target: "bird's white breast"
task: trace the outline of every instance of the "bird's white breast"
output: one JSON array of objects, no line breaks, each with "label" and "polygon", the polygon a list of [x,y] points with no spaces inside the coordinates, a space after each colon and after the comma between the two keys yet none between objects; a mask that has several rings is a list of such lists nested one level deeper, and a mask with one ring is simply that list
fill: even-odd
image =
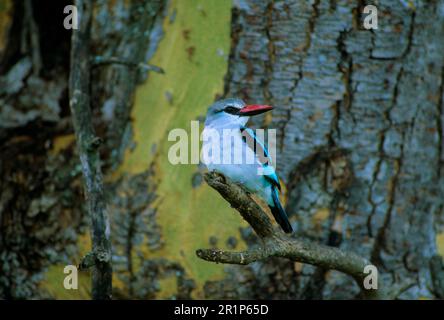
[{"label": "bird's white breast", "polygon": [[[214,170],[220,172],[235,182],[244,186],[250,191],[258,194],[268,201],[271,197],[270,185],[261,173],[262,165],[252,149],[242,141],[242,135],[239,128],[233,130],[233,137],[228,140],[226,132],[224,137],[223,129],[228,129],[209,126],[204,129],[203,136],[211,136],[214,138],[214,132],[211,133],[210,130],[216,130],[220,140],[212,139],[204,140],[202,150],[202,160],[210,171]],[[214,152],[205,152],[210,150]]]}]

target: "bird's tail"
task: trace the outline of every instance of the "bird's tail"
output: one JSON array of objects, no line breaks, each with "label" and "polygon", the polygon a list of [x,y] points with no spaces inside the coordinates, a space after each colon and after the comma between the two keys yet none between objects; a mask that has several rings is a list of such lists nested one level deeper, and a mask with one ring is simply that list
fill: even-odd
[{"label": "bird's tail", "polygon": [[275,219],[282,228],[285,233],[289,233],[293,232],[293,230],[286,213],[280,202],[278,192],[276,188],[277,187],[272,186],[271,195],[272,195],[273,205],[269,205],[269,207]]}]

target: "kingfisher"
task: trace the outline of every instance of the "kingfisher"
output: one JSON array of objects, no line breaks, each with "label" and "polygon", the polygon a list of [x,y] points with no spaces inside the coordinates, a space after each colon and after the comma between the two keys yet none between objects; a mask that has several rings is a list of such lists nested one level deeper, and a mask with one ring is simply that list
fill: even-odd
[{"label": "kingfisher", "polygon": [[273,109],[273,107],[266,105],[246,105],[243,100],[235,98],[228,98],[213,103],[209,108],[206,116],[205,125],[202,135],[202,161],[207,167],[209,171],[215,171],[221,173],[234,182],[242,186],[249,192],[257,195],[265,201],[276,221],[286,233],[291,233],[293,230],[286,213],[279,200],[279,192],[281,188],[279,179],[272,164],[272,160],[263,142],[259,140],[254,131],[246,126],[250,116],[258,115]]}]

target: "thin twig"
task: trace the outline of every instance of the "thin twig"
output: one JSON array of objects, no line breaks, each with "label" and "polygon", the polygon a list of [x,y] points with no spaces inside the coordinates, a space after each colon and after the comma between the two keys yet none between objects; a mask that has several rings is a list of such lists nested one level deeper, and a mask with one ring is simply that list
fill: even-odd
[{"label": "thin twig", "polygon": [[92,2],[85,0],[76,0],[75,4],[79,11],[78,14],[80,21],[78,30],[73,30],[71,42],[71,66],[69,83],[70,93],[70,105],[81,163],[83,173],[87,206],[91,221],[92,244],[93,248],[92,254],[94,259],[91,259],[91,254],[87,255],[90,262],[82,261],[82,264],[91,265],[93,260],[92,288],[93,299],[111,299],[112,291],[112,275],[111,256],[110,229],[103,189],[103,182],[100,164],[100,158],[98,148],[100,144],[100,139],[95,134],[92,122],[92,116],[90,106],[90,79],[89,46],[92,10]]},{"label": "thin twig", "polygon": [[204,177],[208,184],[219,192],[241,215],[250,225],[262,241],[262,246],[242,252],[232,252],[216,249],[200,249],[196,251],[198,257],[207,261],[218,263],[235,264],[245,265],[253,262],[275,257],[287,258],[293,261],[314,265],[326,269],[332,269],[340,271],[353,277],[361,289],[363,297],[371,299],[382,299],[386,296],[383,289],[365,289],[363,285],[365,276],[364,267],[371,264],[368,260],[353,253],[305,240],[292,238],[283,233],[280,229],[273,228],[271,221],[267,215],[242,187],[233,183],[221,174],[215,172],[205,173]]},{"label": "thin twig", "polygon": [[115,57],[108,57],[108,58],[100,56],[96,56],[92,61],[91,63],[92,67],[94,67],[111,64],[123,65],[132,68],[138,68],[145,71],[152,71],[160,74],[164,74],[165,73],[163,69],[157,66],[149,64],[143,63],[137,63],[129,61]]}]

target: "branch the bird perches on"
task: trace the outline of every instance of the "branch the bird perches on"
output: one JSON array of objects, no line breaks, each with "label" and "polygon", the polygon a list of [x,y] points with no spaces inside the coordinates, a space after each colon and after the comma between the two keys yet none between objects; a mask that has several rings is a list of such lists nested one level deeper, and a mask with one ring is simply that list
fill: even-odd
[{"label": "branch the bird perches on", "polygon": [[305,240],[289,237],[278,228],[274,228],[268,216],[263,210],[249,195],[242,187],[232,182],[221,174],[213,171],[204,174],[205,181],[236,209],[249,224],[262,241],[262,246],[242,252],[234,252],[215,249],[200,249],[196,251],[197,256],[203,260],[218,263],[246,265],[258,261],[273,257],[279,257],[289,259],[296,262],[306,263],[326,269],[333,269],[344,273],[353,277],[361,289],[363,297],[369,299],[383,299],[382,289],[365,289],[363,285],[365,277],[369,275],[364,272],[364,268],[372,263],[366,259],[351,252],[347,252],[334,247],[330,247]]}]

